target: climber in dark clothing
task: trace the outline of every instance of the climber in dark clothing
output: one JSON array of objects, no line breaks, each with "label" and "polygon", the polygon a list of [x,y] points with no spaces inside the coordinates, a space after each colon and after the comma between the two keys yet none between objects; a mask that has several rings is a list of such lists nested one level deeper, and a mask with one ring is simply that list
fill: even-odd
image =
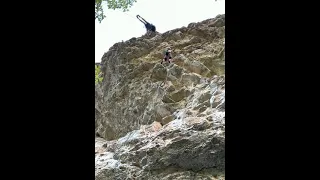
[{"label": "climber in dark clothing", "polygon": [[172,57],[171,52],[172,52],[170,47],[166,49],[168,50],[165,51],[165,54],[163,60],[162,59],[161,64],[165,61],[166,62],[167,62],[171,63],[172,61]]},{"label": "climber in dark clothing", "polygon": [[137,15],[136,17],[144,24],[147,30],[147,32],[152,31],[150,32],[155,32],[156,31],[156,27],[152,24],[151,24],[141,17],[142,16]]}]

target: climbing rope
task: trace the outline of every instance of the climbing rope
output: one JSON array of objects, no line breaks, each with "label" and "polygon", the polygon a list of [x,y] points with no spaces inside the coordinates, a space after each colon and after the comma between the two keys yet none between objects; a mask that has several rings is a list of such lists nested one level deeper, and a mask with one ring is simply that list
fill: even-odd
[{"label": "climbing rope", "polygon": [[[125,11],[124,14],[125,14],[131,18],[136,20],[136,17],[132,17],[134,16],[127,14]],[[145,27],[144,24],[143,27]]]},{"label": "climbing rope", "polygon": [[134,17],[130,15],[125,12],[124,12],[126,15],[134,19],[137,19],[135,18]]},{"label": "climbing rope", "polygon": [[162,64],[161,64],[164,69],[165,67],[167,74],[166,73],[166,78],[162,83],[161,82],[159,86],[162,87],[164,86],[167,81],[169,71],[167,67],[166,67]]},{"label": "climbing rope", "polygon": [[[166,67],[162,64],[160,64],[164,67],[162,68],[165,68],[167,72],[166,77],[166,79],[162,82],[159,84],[158,89],[159,90],[161,88],[163,88],[164,84],[167,82],[169,71],[167,67]],[[165,89],[162,90],[166,93],[164,94],[163,95],[161,99],[165,96],[167,91],[169,87],[169,86]],[[176,103],[176,101],[175,101],[171,98],[168,96],[166,97],[172,101],[172,102]]]}]

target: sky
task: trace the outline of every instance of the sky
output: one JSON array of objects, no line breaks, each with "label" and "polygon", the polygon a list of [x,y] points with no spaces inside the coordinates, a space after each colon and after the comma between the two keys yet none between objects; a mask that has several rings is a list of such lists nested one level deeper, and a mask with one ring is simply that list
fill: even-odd
[{"label": "sky", "polygon": [[139,37],[145,34],[146,30],[144,24],[139,21],[135,15],[139,15],[150,23],[156,26],[156,31],[163,33],[170,30],[183,27],[183,26],[187,27],[190,23],[202,21],[209,18],[213,18],[219,14],[225,14],[225,0],[148,0],[138,0],[126,13],[121,10],[111,10],[104,6],[104,12],[106,17],[100,24],[96,19],[95,26],[95,62],[101,62],[101,59],[104,53],[108,51],[111,46],[115,43],[128,40],[134,37]]}]

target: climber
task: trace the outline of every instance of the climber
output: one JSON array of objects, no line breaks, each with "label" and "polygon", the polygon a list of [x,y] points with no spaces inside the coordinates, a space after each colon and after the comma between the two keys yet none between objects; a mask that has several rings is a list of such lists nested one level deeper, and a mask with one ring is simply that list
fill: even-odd
[{"label": "climber", "polygon": [[141,17],[142,16],[137,15],[136,17],[144,24],[147,30],[147,34],[149,32],[155,32],[156,31],[156,27],[152,24],[151,24]]},{"label": "climber", "polygon": [[161,65],[164,61],[167,62],[171,63],[172,61],[172,57],[171,53],[172,51],[170,47],[169,47],[165,50],[164,55],[164,57],[161,62]]}]

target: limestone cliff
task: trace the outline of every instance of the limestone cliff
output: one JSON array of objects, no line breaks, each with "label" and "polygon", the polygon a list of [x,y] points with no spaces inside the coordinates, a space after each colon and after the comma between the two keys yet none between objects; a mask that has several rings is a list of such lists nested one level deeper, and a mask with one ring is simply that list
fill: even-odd
[{"label": "limestone cliff", "polygon": [[[224,66],[225,58],[224,54],[225,16],[220,14],[215,18],[196,23],[192,23],[185,27],[172,30],[162,34],[157,34],[133,38],[125,42],[114,44],[102,58],[101,66],[104,79],[102,83],[96,86],[95,128],[96,134],[96,179],[207,179],[224,178],[224,101],[225,97],[224,84]],[[163,54],[163,50],[170,46],[173,50],[173,63],[160,64]]]}]

